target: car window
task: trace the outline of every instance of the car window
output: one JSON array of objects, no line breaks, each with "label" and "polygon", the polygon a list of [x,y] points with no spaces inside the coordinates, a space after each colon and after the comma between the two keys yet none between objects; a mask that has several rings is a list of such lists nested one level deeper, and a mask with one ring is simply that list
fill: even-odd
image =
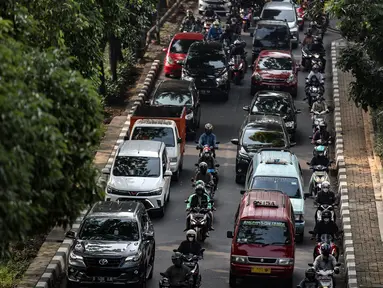
[{"label": "car window", "polygon": [[115,160],[112,172],[113,176],[128,177],[160,177],[160,163],[159,158],[155,157],[143,157],[121,156],[117,156]]},{"label": "car window", "polygon": [[255,35],[254,35],[256,40],[275,41],[282,41],[286,39],[286,36],[288,32],[288,28],[284,26],[278,25],[279,26],[267,25],[259,25],[256,30]]},{"label": "car window", "polygon": [[272,245],[280,245],[282,246],[291,243],[291,236],[286,222],[278,221],[264,221],[250,220],[242,220],[238,228],[237,239],[236,238],[237,243],[242,244],[249,244]]},{"label": "car window", "polygon": [[162,165],[163,175],[165,174],[167,167],[167,154],[165,148],[162,155]]},{"label": "car window", "polygon": [[166,147],[175,147],[175,142],[173,130],[172,128],[168,127],[162,128],[164,127],[135,127],[132,134],[132,140],[151,140],[165,143]]},{"label": "car window", "polygon": [[242,141],[243,145],[251,147],[252,145],[259,146],[285,147],[285,139],[283,131],[271,130],[266,129],[262,127],[255,128],[251,127],[246,129],[243,134]]},{"label": "car window", "polygon": [[92,217],[86,219],[80,231],[79,236],[79,240],[90,240],[113,241],[139,241],[139,231],[137,221],[130,219],[99,218]]},{"label": "car window", "polygon": [[289,114],[292,112],[291,103],[287,100],[281,97],[259,97],[254,104],[251,111],[253,113],[261,112],[268,113],[273,113],[280,114],[284,115]]},{"label": "car window", "polygon": [[205,73],[210,74],[214,73],[216,69],[222,69],[226,67],[226,62],[225,55],[214,50],[209,53],[205,51],[202,52],[197,50],[189,53],[186,60],[185,65],[188,69],[192,69],[203,70]]},{"label": "car window", "polygon": [[182,91],[166,91],[160,92],[153,97],[153,103],[154,105],[175,106],[191,106],[192,104],[192,98],[191,94],[189,90],[186,90]]},{"label": "car window", "polygon": [[261,58],[260,58],[257,65],[257,69],[264,70],[293,70],[293,62],[291,58],[289,57],[263,57]]},{"label": "car window", "polygon": [[262,14],[261,18],[267,20],[282,20],[282,21],[286,20],[287,22],[291,22],[296,21],[295,17],[295,13],[293,9],[289,10],[268,9],[267,9],[264,9]]},{"label": "car window", "polygon": [[169,53],[183,54],[187,54],[190,47],[193,43],[198,41],[200,40],[188,39],[176,39],[172,42]]},{"label": "car window", "polygon": [[255,176],[252,184],[252,188],[254,189],[259,188],[257,189],[262,189],[279,190],[283,192],[291,198],[301,198],[301,193],[298,179],[293,177],[287,177],[259,176]]}]

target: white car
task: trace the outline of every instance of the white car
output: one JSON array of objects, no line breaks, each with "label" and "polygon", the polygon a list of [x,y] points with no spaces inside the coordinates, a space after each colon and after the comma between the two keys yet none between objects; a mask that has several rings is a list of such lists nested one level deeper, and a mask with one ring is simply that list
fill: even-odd
[{"label": "white car", "polygon": [[208,8],[212,8],[216,13],[225,13],[225,14],[230,12],[231,3],[230,0],[199,0],[198,2],[198,6],[199,14],[204,14],[205,12]]},{"label": "white car", "polygon": [[129,140],[121,144],[117,151],[111,168],[104,168],[102,173],[110,175],[107,183],[106,192],[106,201],[112,201],[135,200],[142,202],[147,210],[151,210],[159,213],[162,217],[165,213],[165,208],[170,196],[170,185],[172,173],[170,170],[170,162],[168,158],[165,144],[163,142],[143,140]]}]

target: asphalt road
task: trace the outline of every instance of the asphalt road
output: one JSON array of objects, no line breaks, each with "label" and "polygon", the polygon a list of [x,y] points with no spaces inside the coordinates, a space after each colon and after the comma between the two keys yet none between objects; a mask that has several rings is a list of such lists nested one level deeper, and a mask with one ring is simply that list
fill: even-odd
[{"label": "asphalt road", "polygon": [[[204,245],[206,251],[204,260],[200,261],[203,287],[229,287],[229,263],[231,239],[226,239],[226,231],[233,229],[234,216],[240,199],[240,191],[244,187],[235,183],[235,165],[236,147],[230,143],[230,139],[238,137],[239,128],[243,121],[245,114],[241,107],[250,104],[251,99],[250,92],[250,68],[240,86],[232,85],[229,100],[225,102],[202,102],[202,113],[201,124],[209,122],[214,125],[214,132],[221,143],[217,152],[217,159],[220,164],[220,183],[215,198],[217,210],[215,214],[214,224],[215,230],[211,232]],[[179,243],[185,239],[185,235],[183,231],[185,227],[185,207],[184,200],[193,192],[190,179],[194,176],[194,165],[198,159],[198,155],[194,142],[189,142],[187,146],[181,178],[178,183],[173,182],[171,189],[171,199],[167,208],[166,215],[161,219],[153,219],[155,227],[156,253],[154,276],[148,283],[149,288],[158,287],[160,277],[159,273],[165,271],[171,264],[171,258],[172,250],[178,247]],[[311,122],[307,103],[303,101],[304,95],[304,83],[307,72],[299,72],[299,88],[295,106],[303,112],[298,115],[297,146],[292,149],[300,160],[304,175],[305,191],[307,191],[311,174],[306,164],[311,158],[313,147],[310,143]],[[307,263],[312,263],[312,253],[315,242],[311,240],[308,231],[314,228],[314,208],[312,199],[306,199],[305,214],[306,224],[304,242],[297,245],[294,278],[294,286],[304,277],[304,272],[308,267]],[[327,51],[326,75],[331,75],[330,44],[341,36],[331,32],[327,32],[324,41]],[[242,37],[247,43],[247,50],[249,58],[251,57],[251,39],[248,33],[243,33]],[[331,83],[326,83],[326,98],[331,104]],[[301,52],[299,47],[293,51],[296,58],[300,63]],[[337,276],[337,287],[343,287],[344,282],[341,276]],[[270,283],[264,283],[256,287],[271,287]],[[301,42],[305,36],[301,32],[300,38]],[[202,133],[203,124],[198,134]],[[254,286],[254,281],[249,285]],[[61,287],[66,287],[64,282]],[[162,74],[160,79],[165,78]]]}]

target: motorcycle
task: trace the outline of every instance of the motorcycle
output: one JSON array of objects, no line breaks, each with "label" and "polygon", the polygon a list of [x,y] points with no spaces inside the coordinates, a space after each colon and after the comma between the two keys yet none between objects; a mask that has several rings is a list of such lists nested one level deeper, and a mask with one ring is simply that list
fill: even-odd
[{"label": "motorcycle", "polygon": [[[331,249],[331,255],[335,257],[338,262],[339,256],[339,250],[337,246],[334,242],[332,236],[328,234],[322,234],[320,238],[320,242],[318,242],[314,248],[313,258],[315,262],[316,257],[320,255],[321,253],[321,252],[320,248],[323,243],[326,243],[330,245]],[[312,232],[314,231],[310,231],[308,232]]]},{"label": "motorcycle", "polygon": [[301,64],[304,68],[304,70],[309,71],[311,70],[314,65],[318,65],[320,73],[324,73],[325,68],[323,58],[323,53],[318,52],[310,51],[307,46],[302,46],[301,51],[302,55],[302,59]]},{"label": "motorcycle", "polygon": [[[212,174],[213,178],[214,186],[211,186],[207,183],[205,183],[206,190],[210,191],[209,192],[209,196],[212,200],[213,199],[215,195],[215,191],[217,190],[217,182],[218,170],[216,169],[208,169],[207,172],[211,174]],[[192,178],[191,180],[193,184],[192,185],[194,188],[195,186],[194,181],[195,183],[195,178]],[[196,175],[199,171],[198,165],[196,162],[195,166],[197,167],[196,170]],[[217,164],[216,163],[216,167],[218,167],[221,165]]]},{"label": "motorcycle", "polygon": [[[319,282],[321,287],[333,288],[334,286],[334,278],[333,280],[334,273],[337,274],[339,274],[339,270],[337,269],[333,270],[320,270],[316,272],[316,278]],[[338,263],[337,262],[336,267],[340,267],[341,265],[342,264]],[[313,267],[313,264],[307,264],[311,267]]]},{"label": "motorcycle", "polygon": [[241,56],[242,55],[234,55],[229,63],[230,69],[231,78],[236,85],[239,85],[241,81],[244,77],[245,71],[245,64]]},{"label": "motorcycle", "polygon": [[241,9],[240,16],[242,19],[242,28],[243,32],[247,32],[251,25],[250,25],[252,21],[252,13],[253,13],[251,9],[248,9],[248,10],[246,13],[244,9]]},{"label": "motorcycle", "polygon": [[[185,255],[187,254],[182,254],[183,264],[191,269],[192,276],[193,280],[193,288],[197,288],[201,286],[202,280],[202,278],[200,272],[198,261],[202,259],[203,259],[203,253],[206,249],[201,249],[200,256],[191,254]],[[178,252],[178,250],[174,248],[173,252]]]},{"label": "motorcycle", "polygon": [[176,285],[170,285],[170,282],[166,275],[166,274],[161,272],[160,274],[163,278],[159,281],[159,287],[162,288],[193,288],[193,282],[190,280],[191,275],[192,277],[192,272],[189,272],[186,276],[187,279],[190,279]]},{"label": "motorcycle", "polygon": [[[196,150],[200,150],[199,157],[203,156],[202,155],[202,151],[203,152],[209,151],[207,152],[213,153],[213,157],[215,158],[215,150],[218,150],[218,147],[211,147],[213,146],[209,147],[208,145],[200,146],[198,141],[195,141],[196,145],[197,143]],[[217,146],[219,144],[221,143],[218,141],[216,141]]]},{"label": "motorcycle", "polygon": [[[208,215],[209,209],[197,207],[193,207],[195,208],[192,208],[189,215],[188,215],[190,226],[190,228],[196,231],[197,235],[197,241],[200,242],[204,242],[207,237],[208,227]],[[185,199],[185,203],[189,203],[189,201]]]},{"label": "motorcycle", "polygon": [[[323,89],[320,89],[322,88],[318,86],[320,85],[311,85],[308,87],[307,96],[304,100],[308,99],[308,104],[311,109],[313,103],[316,102],[319,97],[323,95]],[[308,86],[308,79],[306,79],[306,82]]]},{"label": "motorcycle", "polygon": [[[330,178],[327,172],[328,168],[327,166],[319,165],[310,167],[310,169],[313,170],[313,173],[310,180],[309,189],[309,194],[313,196],[316,196],[317,194],[321,189],[322,184],[325,180],[326,181],[330,182]],[[310,162],[307,162],[308,165],[310,165]],[[331,165],[332,161],[330,161]]]},{"label": "motorcycle", "polygon": [[[311,143],[315,145],[315,148],[313,150],[313,156],[315,156],[315,151],[319,150],[322,151],[323,151],[325,157],[328,158],[329,156],[329,145],[332,143],[331,138],[332,140],[331,136],[330,138],[324,141],[322,139],[318,139],[315,143]],[[309,137],[309,139],[312,139],[312,137]]]},{"label": "motorcycle", "polygon": [[[328,114],[329,112],[327,109],[326,111],[322,111],[320,112],[316,111],[312,111],[312,127],[313,129],[318,126],[321,125],[326,124],[326,120],[324,115]],[[313,130],[313,133],[315,133],[315,130]],[[317,98],[314,99],[317,100]]]},{"label": "motorcycle", "polygon": [[320,204],[318,208],[317,209],[315,216],[315,221],[316,223],[321,221],[322,219],[322,213],[325,211],[329,211],[332,215],[331,220],[335,222],[336,220],[336,215],[334,210],[334,206],[332,205],[324,204]]}]

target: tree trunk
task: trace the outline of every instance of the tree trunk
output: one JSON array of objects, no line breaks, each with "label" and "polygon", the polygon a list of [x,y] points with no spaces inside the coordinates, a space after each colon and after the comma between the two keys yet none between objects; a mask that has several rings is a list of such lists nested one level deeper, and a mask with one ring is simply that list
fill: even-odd
[{"label": "tree trunk", "polygon": [[112,75],[112,79],[113,81],[117,81],[117,76],[118,78],[117,71],[118,61],[122,61],[123,60],[121,48],[121,42],[118,38],[113,35],[109,38],[109,51],[110,67]]}]

